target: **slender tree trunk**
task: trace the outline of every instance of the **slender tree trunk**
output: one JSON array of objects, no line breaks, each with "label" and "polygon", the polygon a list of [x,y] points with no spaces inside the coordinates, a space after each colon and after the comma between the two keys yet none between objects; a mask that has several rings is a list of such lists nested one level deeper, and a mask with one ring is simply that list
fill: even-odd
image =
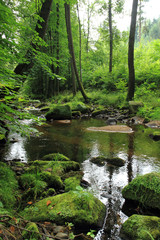
[{"label": "slender tree trunk", "polygon": [[76,94],[76,86],[75,73],[73,63],[71,58],[70,60],[71,64],[71,68],[72,80],[72,86],[73,96],[77,95]]},{"label": "slender tree trunk", "polygon": [[70,16],[70,5],[66,3],[64,4],[65,8],[65,16],[67,32],[69,47],[69,49],[73,65],[74,70],[76,77],[79,87],[80,90],[85,101],[87,102],[88,100],[88,98],[85,92],[81,81],[80,80],[76,64],[75,56],[74,51],[72,35],[71,27]]},{"label": "slender tree trunk", "polygon": [[138,0],[133,0],[132,10],[131,21],[130,30],[129,41],[128,58],[129,75],[128,90],[127,100],[131,101],[134,97],[135,85],[135,78],[134,61],[134,48],[135,36],[136,24],[137,10],[138,4]]},{"label": "slender tree trunk", "polygon": [[140,0],[139,3],[139,42],[141,42],[141,38],[142,26],[142,0]]},{"label": "slender tree trunk", "polygon": [[77,11],[78,17],[79,31],[79,61],[80,75],[80,79],[82,82],[82,64],[81,60],[82,52],[82,43],[81,28],[81,24],[79,12],[79,6],[77,1]]},{"label": "slender tree trunk", "polygon": [[109,0],[108,12],[109,16],[109,31],[110,45],[110,50],[109,65],[109,71],[111,74],[112,70],[112,65],[113,51],[113,38],[112,23],[112,0]]},{"label": "slender tree trunk", "polygon": [[[37,24],[35,28],[35,31],[38,33],[39,37],[43,39],[45,35],[47,28],[48,21],[51,8],[53,0],[45,0],[47,1],[43,2],[40,12],[40,16],[44,21],[42,22],[38,20]],[[20,74],[21,75],[25,72],[26,72],[31,68],[32,68],[34,64],[33,59],[33,53],[29,50],[28,50],[25,56],[29,62],[30,63],[22,63],[18,64],[14,71],[16,74]],[[30,45],[35,49],[36,49],[36,47],[31,41]],[[40,26],[42,27],[39,27]]]},{"label": "slender tree trunk", "polygon": [[[57,2],[56,7],[57,16],[56,29],[56,46],[57,44],[56,49],[56,53],[57,57],[56,55],[57,60],[56,75],[59,75],[59,69],[60,71],[59,64],[59,58],[60,60],[59,53],[59,5]],[[56,91],[58,95],[59,93],[59,81],[57,77],[56,82]]]},{"label": "slender tree trunk", "polygon": [[90,30],[90,7],[89,0],[88,0],[88,4],[87,13],[88,22],[87,23],[87,37],[86,50],[88,54],[89,48],[89,44]]}]

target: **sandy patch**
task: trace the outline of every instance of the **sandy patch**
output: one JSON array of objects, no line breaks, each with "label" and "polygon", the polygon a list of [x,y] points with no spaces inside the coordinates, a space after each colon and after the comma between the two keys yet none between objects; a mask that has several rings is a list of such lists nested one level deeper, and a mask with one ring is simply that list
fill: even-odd
[{"label": "sandy patch", "polygon": [[133,131],[131,128],[125,125],[111,125],[111,126],[95,127],[90,127],[86,129],[90,131],[96,131],[107,132],[111,132],[126,133],[132,133]]}]

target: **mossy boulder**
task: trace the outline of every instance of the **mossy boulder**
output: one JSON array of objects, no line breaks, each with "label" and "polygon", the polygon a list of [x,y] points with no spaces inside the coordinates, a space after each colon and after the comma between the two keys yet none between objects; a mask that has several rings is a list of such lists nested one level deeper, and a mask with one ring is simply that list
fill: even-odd
[{"label": "mossy boulder", "polygon": [[142,204],[143,206],[151,208],[160,209],[160,203],[159,205],[160,195],[160,173],[152,172],[153,173],[145,174],[146,175],[136,177],[135,179],[131,181],[128,185],[123,188],[122,193],[122,194],[125,199],[132,200],[136,201]]},{"label": "mossy boulder", "polygon": [[74,104],[74,106],[72,106],[72,110],[73,112],[77,111],[82,113],[83,114],[90,112],[90,107],[81,102],[79,103]]},{"label": "mossy boulder", "polygon": [[42,160],[46,160],[59,161],[70,161],[70,159],[62,154],[58,153],[50,153],[52,154],[48,154],[42,157]]},{"label": "mossy boulder", "polygon": [[35,167],[35,169],[39,169],[39,171],[44,171],[53,173],[60,176],[65,173],[71,171],[71,170],[76,171],[80,169],[80,164],[74,161],[47,161],[37,160],[33,162],[31,168],[29,169],[33,170]]},{"label": "mossy boulder", "polygon": [[16,204],[16,200],[18,195],[18,182],[16,179],[15,173],[11,170],[9,166],[7,166],[7,164],[0,162],[0,202],[2,202],[3,206],[8,210],[12,209]]},{"label": "mossy boulder", "polygon": [[138,240],[152,240],[152,239],[156,240],[160,239],[160,218],[159,218],[155,216],[151,216],[135,215],[130,216],[127,221],[122,225],[121,232],[123,239]]},{"label": "mossy boulder", "polygon": [[69,192],[51,197],[46,198],[37,202],[33,205],[27,208],[25,208],[21,214],[26,219],[30,221],[36,222],[51,221],[61,225],[65,224],[67,222],[71,222],[75,225],[86,227],[102,227],[106,211],[105,205],[92,195],[91,193],[83,191],[69,191]]},{"label": "mossy boulder", "polygon": [[40,178],[47,183],[47,186],[51,188],[55,188],[56,190],[63,189],[64,187],[61,177],[55,174],[53,174],[50,172],[44,172],[40,173]]},{"label": "mossy boulder", "polygon": [[66,179],[65,180],[64,182],[65,186],[65,192],[67,192],[71,190],[76,190],[77,187],[80,186],[81,181],[82,177],[81,175],[77,175],[77,176],[70,177]]},{"label": "mossy boulder", "polygon": [[95,157],[91,159],[91,162],[97,164],[98,166],[102,166],[105,165],[105,161],[106,162],[111,165],[114,166],[115,166],[119,167],[124,166],[125,162],[123,159],[119,158],[107,158],[103,156],[97,156],[99,157]]},{"label": "mossy boulder", "polygon": [[58,105],[54,106],[47,112],[45,116],[48,121],[52,119],[55,120],[60,120],[71,119],[72,113],[71,114],[71,109],[69,105],[61,105],[57,106]]},{"label": "mossy boulder", "polygon": [[22,235],[24,239],[37,239],[35,240],[41,239],[41,236],[39,232],[37,224],[33,222],[31,222],[27,224],[25,228],[27,230],[23,230]]},{"label": "mossy boulder", "polygon": [[95,117],[101,114],[106,114],[108,110],[106,109],[102,109],[98,110],[98,109],[92,112],[92,117]]}]

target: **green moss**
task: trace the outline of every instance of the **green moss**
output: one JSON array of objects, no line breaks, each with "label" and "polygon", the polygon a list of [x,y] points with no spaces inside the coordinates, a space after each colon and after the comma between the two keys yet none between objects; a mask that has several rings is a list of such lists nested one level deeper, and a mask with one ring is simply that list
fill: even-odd
[{"label": "green moss", "polygon": [[160,173],[153,173],[155,172],[147,174],[146,175],[137,177],[122,190],[122,194],[124,198],[137,201],[147,207],[156,208],[160,209],[159,198],[160,200]]},{"label": "green moss", "polygon": [[57,175],[62,175],[63,173],[71,171],[71,170],[76,171],[80,169],[80,167],[79,163],[72,161],[45,161],[37,160],[33,162],[32,166],[37,166],[40,170],[41,171],[49,171],[56,174]]},{"label": "green moss", "polygon": [[[42,238],[41,237],[39,233],[38,227],[36,223],[31,222],[27,224],[25,228],[26,228],[28,231],[27,231],[25,229],[22,233],[22,235],[24,239],[33,239],[37,240]],[[29,231],[31,231],[29,232],[28,232]]]},{"label": "green moss", "polygon": [[66,181],[64,181],[65,187],[65,192],[67,192],[71,190],[76,190],[76,187],[80,185],[81,179],[83,177],[79,176],[73,176],[75,177],[70,177],[64,180]]},{"label": "green moss", "polygon": [[47,183],[48,187],[52,187],[56,189],[63,189],[64,185],[63,187],[63,183],[60,176],[52,174],[53,173],[47,172],[43,172],[40,174],[40,178]]},{"label": "green moss", "polygon": [[16,203],[16,199],[18,195],[18,183],[16,179],[15,174],[6,164],[1,162],[0,165],[0,202],[2,202],[4,206],[8,211],[9,208],[9,210],[13,208],[13,205],[14,207]]},{"label": "green moss", "polygon": [[47,183],[41,179],[41,176],[36,174],[30,173],[26,173],[22,175],[21,176],[19,180],[21,187],[25,190],[23,194],[23,199],[28,200],[33,198],[35,199],[39,196],[40,196],[47,186]]},{"label": "green moss", "polygon": [[102,203],[90,193],[83,191],[71,191],[69,192],[44,199],[25,209],[21,214],[27,219],[31,221],[52,221],[58,224],[65,224],[65,222],[71,222],[80,226],[92,226],[90,225],[98,226],[102,226],[105,215],[105,205]]},{"label": "green moss", "polygon": [[47,112],[45,116],[47,120],[53,119],[56,120],[60,120],[71,119],[71,110],[70,106],[66,104],[67,105],[56,105],[55,107],[55,105],[51,107],[51,109]]},{"label": "green moss", "polygon": [[107,158],[103,156],[97,156],[99,157],[95,157],[91,159],[91,162],[97,164],[98,166],[102,166],[106,164],[104,163],[107,162],[107,163],[112,165],[115,166],[119,167],[124,166],[125,162],[123,159],[119,158]]},{"label": "green moss", "polygon": [[51,153],[53,154],[48,154],[44,156],[43,156],[42,160],[46,160],[59,161],[70,161],[70,159],[62,154],[58,153]]},{"label": "green moss", "polygon": [[86,105],[82,102],[74,102],[71,104],[72,106],[71,105],[72,111],[77,111],[82,113],[83,114],[88,113],[90,111],[90,107],[87,105]]},{"label": "green moss", "polygon": [[121,234],[128,238],[126,239],[137,240],[150,240],[154,239],[156,240],[160,239],[160,218],[153,216],[145,216],[137,215],[133,215],[122,225]]}]

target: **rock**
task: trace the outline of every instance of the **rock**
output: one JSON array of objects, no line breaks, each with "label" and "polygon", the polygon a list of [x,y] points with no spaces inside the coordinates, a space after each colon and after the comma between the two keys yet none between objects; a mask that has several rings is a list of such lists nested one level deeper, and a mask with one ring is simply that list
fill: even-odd
[{"label": "rock", "polygon": [[151,121],[144,125],[148,126],[146,127],[155,128],[160,128],[160,121],[158,120],[154,120],[156,121]]},{"label": "rock", "polygon": [[70,120],[56,120],[56,123],[61,124],[71,124],[72,121]]},{"label": "rock", "polygon": [[138,240],[143,240],[160,239],[160,218],[159,218],[155,216],[151,216],[135,215],[130,216],[128,219],[125,223],[123,223],[121,230],[121,234],[123,238],[123,239]]},{"label": "rock", "polygon": [[70,159],[64,155],[59,153],[50,153],[52,154],[48,154],[42,157],[42,160],[46,160],[49,161],[47,160],[56,161],[70,161]]},{"label": "rock", "polygon": [[45,106],[41,108],[40,109],[41,112],[46,112],[50,110],[50,107],[49,106]]},{"label": "rock", "polygon": [[71,119],[72,113],[71,114],[71,109],[69,105],[61,105],[57,106],[58,105],[54,106],[47,112],[45,116],[48,121],[52,119],[55,120],[62,120]]},{"label": "rock", "polygon": [[81,116],[81,112],[79,111],[72,111],[72,117],[76,118],[80,118]]},{"label": "rock", "polygon": [[160,173],[152,172],[153,173],[145,174],[146,175],[136,177],[135,179],[131,181],[128,185],[123,188],[122,192],[122,196],[126,199],[136,201],[140,203],[147,208],[148,207],[154,209],[160,209],[159,198],[160,200]]},{"label": "rock", "polygon": [[36,223],[31,222],[27,224],[25,228],[27,229],[25,230],[23,230],[22,235],[24,239],[37,239],[35,240],[41,239],[41,236],[39,232],[38,227]]},{"label": "rock", "polygon": [[43,199],[31,206],[24,209],[20,214],[26,219],[30,221],[37,222],[41,222],[45,221],[49,222],[51,221],[57,223],[55,224],[63,225],[67,222],[72,222],[75,226],[82,227],[102,227],[106,211],[105,205],[90,193],[82,190],[80,191],[72,191],[47,198]]},{"label": "rock", "polygon": [[144,120],[144,119],[137,116],[132,117],[130,120],[129,118],[129,123],[137,125],[139,124],[143,124]]},{"label": "rock", "polygon": [[104,166],[105,164],[105,162],[114,166],[118,166],[119,167],[124,166],[125,162],[123,159],[119,158],[107,158],[103,156],[97,156],[99,157],[95,157],[91,159],[91,163],[92,162],[98,165],[99,166]]},{"label": "rock", "polygon": [[92,117],[95,117],[102,114],[106,114],[107,113],[107,109],[102,109],[100,110],[96,110],[92,112]]},{"label": "rock", "polygon": [[67,233],[59,232],[58,232],[55,237],[55,239],[69,239],[69,235]]},{"label": "rock", "polygon": [[99,166],[104,166],[105,164],[105,158],[100,156],[96,157],[93,157],[90,161],[95,164]]},{"label": "rock", "polygon": [[77,176],[67,178],[67,180],[66,178],[64,182],[65,186],[65,192],[67,192],[71,190],[76,190],[77,187],[80,186],[81,181],[82,177],[81,175],[77,175]]},{"label": "rock", "polygon": [[116,125],[117,123],[117,119],[115,118],[108,118],[106,122],[108,125]]},{"label": "rock", "polygon": [[154,132],[153,133],[149,135],[154,141],[159,141],[160,139],[160,130],[159,132],[157,131],[156,131]]},{"label": "rock", "polygon": [[82,103],[79,103],[75,105],[72,107],[72,111],[77,111],[82,113],[83,114],[90,112],[90,107],[81,102]]},{"label": "rock", "polygon": [[125,125],[114,125],[110,126],[96,127],[90,127],[86,129],[90,131],[95,131],[108,132],[112,132],[127,133],[131,133],[133,132],[131,128]]},{"label": "rock", "polygon": [[139,108],[144,106],[145,105],[141,102],[135,101],[129,101],[129,109],[131,113],[137,113],[137,112]]}]

